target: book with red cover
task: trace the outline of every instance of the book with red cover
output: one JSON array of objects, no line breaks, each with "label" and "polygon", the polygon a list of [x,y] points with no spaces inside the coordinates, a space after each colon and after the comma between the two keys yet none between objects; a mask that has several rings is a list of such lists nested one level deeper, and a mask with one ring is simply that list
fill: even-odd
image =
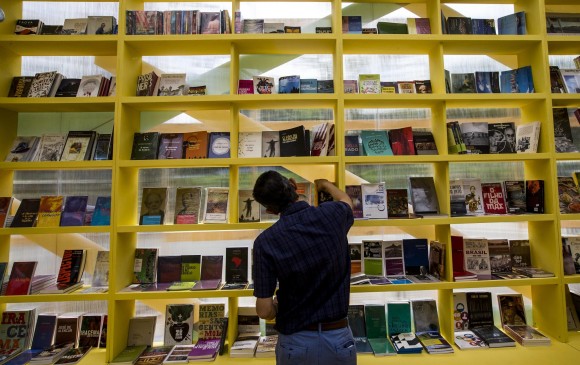
[{"label": "book with red cover", "polygon": [[158,270],[157,277],[157,282],[162,283],[167,283],[181,281],[181,271],[182,261],[181,256],[158,256],[157,269]]},{"label": "book with red cover", "polygon": [[253,84],[253,80],[244,79],[240,79],[238,82],[238,94],[254,94]]},{"label": "book with red cover", "polygon": [[414,142],[413,137],[412,127],[403,127],[405,128],[392,129],[388,131],[389,141],[394,155],[414,155],[416,154]]},{"label": "book with red cover", "polygon": [[202,256],[201,263],[202,264],[201,269],[201,280],[222,280],[223,260],[223,256],[219,255],[214,256]]},{"label": "book with red cover", "polygon": [[29,262],[14,262],[12,268],[8,283],[6,289],[5,295],[27,295],[30,293],[31,283],[37,265],[37,261],[31,261]]},{"label": "book with red cover", "polygon": [[503,192],[502,183],[483,183],[481,184],[483,199],[483,206],[485,214],[507,214],[507,209]]},{"label": "book with red cover", "polygon": [[465,270],[464,265],[463,236],[455,236],[451,235],[452,253],[453,275],[455,281],[468,280],[477,280],[477,275],[474,273]]},{"label": "book with red cover", "polygon": [[8,215],[9,214],[12,200],[12,197],[0,197],[0,228],[4,227],[5,220]]},{"label": "book with red cover", "polygon": [[86,250],[78,249],[74,250],[65,250],[63,254],[59,271],[57,278],[57,284],[60,286],[67,286],[78,283],[82,277],[86,260]]}]

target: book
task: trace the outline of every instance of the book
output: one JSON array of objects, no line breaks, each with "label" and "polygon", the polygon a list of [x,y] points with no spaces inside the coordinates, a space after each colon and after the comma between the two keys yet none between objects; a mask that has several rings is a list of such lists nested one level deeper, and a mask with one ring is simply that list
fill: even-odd
[{"label": "book", "polygon": [[317,79],[308,79],[300,78],[300,88],[299,92],[302,93],[317,93],[317,89],[318,81]]},{"label": "book", "polygon": [[410,34],[431,34],[430,18],[407,18],[407,22],[408,32]]},{"label": "book", "polygon": [[466,272],[464,256],[463,240],[463,236],[451,235],[452,252],[453,276],[455,281],[477,280],[477,275],[474,273],[467,271]]},{"label": "book", "polygon": [[488,239],[488,245],[489,255],[491,272],[494,276],[498,274],[508,274],[512,272],[512,267],[509,242],[507,239]]},{"label": "book", "polygon": [[92,347],[90,346],[78,346],[80,347],[70,349],[61,356],[54,364],[77,364],[88,354]]},{"label": "book", "polygon": [[165,73],[160,76],[158,80],[157,91],[157,96],[177,96],[184,95],[186,87],[186,73]]},{"label": "book", "polygon": [[414,144],[413,140],[413,136],[412,127],[405,127],[401,128],[397,128],[388,130],[388,136],[392,151],[394,155],[415,155],[416,153]]},{"label": "book", "polygon": [[475,73],[451,73],[451,79],[452,93],[476,93],[475,80]]},{"label": "book", "polygon": [[92,287],[108,287],[109,283],[109,251],[98,251],[96,256],[93,274],[92,279]]},{"label": "book", "polygon": [[580,212],[580,194],[578,190],[578,187],[575,182],[573,177],[569,176],[557,176],[558,184],[558,189],[559,209],[561,214],[575,213]]},{"label": "book", "polygon": [[361,152],[361,147],[359,141],[359,136],[357,135],[346,135],[345,138],[345,156],[360,156]]},{"label": "book", "polygon": [[472,330],[477,328],[493,326],[493,317],[491,293],[489,292],[467,292],[466,295],[467,310],[469,314],[469,329]]},{"label": "book", "polygon": [[73,347],[77,347],[78,343],[80,326],[80,320],[83,314],[82,312],[68,312],[62,314],[58,316],[57,320],[55,337],[54,342],[57,347],[59,343],[60,344],[65,344],[69,343],[73,345]]},{"label": "book", "polygon": [[278,335],[268,335],[264,336],[261,336],[258,342],[257,347],[255,353],[255,357],[258,358],[275,357],[275,350],[277,343],[278,339]]},{"label": "book", "polygon": [[280,136],[278,131],[262,131],[262,157],[280,157]]},{"label": "book", "polygon": [[359,74],[358,82],[359,88],[359,94],[380,94],[381,92],[380,74]]},{"label": "book", "polygon": [[413,209],[413,213],[416,215],[435,215],[439,214],[439,206],[433,177],[429,176],[424,177],[409,177],[409,187]]},{"label": "book", "polygon": [[135,132],[134,135],[132,147],[131,160],[152,160],[157,158],[157,154],[158,150],[160,132]]},{"label": "book", "polygon": [[94,131],[68,131],[62,153],[60,157],[60,161],[77,161],[90,160],[94,148],[94,144],[98,134]]},{"label": "book", "polygon": [[166,307],[165,328],[164,337],[164,346],[182,344],[189,344],[192,342],[194,319],[194,304],[168,304]]},{"label": "book", "polygon": [[253,198],[252,190],[238,190],[238,200],[239,204],[238,211],[238,219],[240,223],[245,222],[260,222],[260,213],[259,204]]},{"label": "book", "polygon": [[34,78],[33,76],[14,76],[12,80],[10,88],[7,97],[27,97],[31,85]]},{"label": "book", "polygon": [[430,94],[432,93],[432,89],[431,82],[430,80],[415,80],[414,83],[416,93],[423,94]]},{"label": "book", "polygon": [[379,21],[376,26],[378,34],[409,34],[408,27],[406,23],[389,22],[385,21]]},{"label": "book", "polygon": [[488,345],[479,337],[472,331],[468,330],[461,331],[454,331],[454,341],[456,346],[461,350],[479,349],[483,349],[488,348]]},{"label": "book", "polygon": [[182,344],[173,346],[172,350],[168,353],[166,358],[163,360],[163,364],[171,364],[188,363],[188,355],[191,351],[194,345],[195,344]]},{"label": "book", "polygon": [[491,153],[516,153],[516,133],[515,124],[512,122],[502,123],[488,123],[489,151]]},{"label": "book", "polygon": [[388,218],[386,206],[386,188],[384,183],[361,183],[363,217],[369,219],[386,219]]},{"label": "book", "polygon": [[567,93],[580,93],[580,69],[560,68],[559,73],[564,83],[565,89]]},{"label": "book", "polygon": [[499,76],[499,72],[493,71],[476,71],[475,75],[476,93],[499,93],[500,91]]},{"label": "book", "polygon": [[87,23],[87,27],[86,34],[91,35],[98,35],[113,34],[117,22],[115,17],[111,16],[88,16]]},{"label": "book", "polygon": [[229,189],[227,188],[211,187],[206,188],[204,214],[204,223],[227,223],[228,218],[229,198]]},{"label": "book", "polygon": [[462,138],[466,146],[467,152],[469,154],[485,154],[489,153],[489,148],[488,127],[487,122],[465,122],[460,124],[461,134],[462,132]]},{"label": "book", "polygon": [[464,264],[465,270],[476,274],[479,280],[487,280],[491,279],[491,270],[489,252],[488,244],[486,239],[464,238],[463,242]]},{"label": "book", "polygon": [[431,299],[418,299],[411,302],[412,307],[413,319],[416,336],[429,354],[454,353],[453,349],[444,337],[440,334],[437,308],[435,300]]},{"label": "book", "polygon": [[159,144],[158,148],[157,159],[179,159],[183,158],[183,133],[161,133],[159,136]]},{"label": "book", "polygon": [[507,214],[507,208],[503,191],[502,184],[498,182],[499,183],[481,183],[481,190],[483,198],[483,207],[485,214]]},{"label": "book", "polygon": [[230,158],[230,132],[210,132],[208,136],[208,158]]},{"label": "book", "polygon": [[343,34],[347,33],[352,34],[362,34],[362,16],[356,15],[343,15],[342,18],[342,32]]},{"label": "book", "polygon": [[526,346],[549,346],[552,340],[540,332],[536,329],[528,325],[505,325],[504,328],[507,334],[514,339],[521,345]]},{"label": "book", "polygon": [[224,334],[225,328],[224,330],[225,309],[225,305],[218,303],[203,303],[199,305],[199,310],[198,335],[198,339],[221,339]]},{"label": "book", "polygon": [[67,249],[64,250],[60,266],[57,278],[57,284],[64,286],[68,286],[80,282],[83,274],[86,261],[86,257],[87,253],[86,250],[80,249]]},{"label": "book", "polygon": [[526,192],[526,212],[531,213],[544,213],[544,180],[525,180]]},{"label": "book", "polygon": [[91,226],[106,226],[110,225],[111,209],[111,196],[99,196],[96,201],[94,210],[91,221]]},{"label": "book", "polygon": [[540,278],[555,277],[554,273],[545,270],[537,267],[517,267],[516,268],[515,266],[511,268],[514,273],[524,275],[529,278]]},{"label": "book", "polygon": [[[24,351],[29,348],[31,344],[33,332],[35,326],[36,314],[36,309],[31,309],[27,310],[5,310],[2,314],[0,324],[0,344],[3,351],[14,350]],[[4,354],[9,356],[13,354]]]},{"label": "book", "polygon": [[79,348],[86,347],[92,347],[96,348],[99,346],[102,326],[103,322],[103,314],[85,314],[81,317],[81,321],[79,333],[79,340],[78,344]]},{"label": "book", "polygon": [[408,193],[407,189],[387,189],[386,195],[387,207],[387,212],[388,218],[409,218],[408,199]]},{"label": "book", "polygon": [[77,90],[76,97],[95,97],[99,96],[99,90],[101,85],[104,81],[104,76],[99,74],[100,75],[88,75],[82,76],[80,83]]},{"label": "book", "polygon": [[312,140],[310,151],[310,156],[327,156],[328,152],[330,132],[330,128],[331,124],[325,122],[314,126],[311,132]]},{"label": "book", "polygon": [[566,93],[567,91],[565,83],[561,73],[560,70],[559,66],[551,65],[549,66],[550,78],[550,91],[553,93]]},{"label": "book", "polygon": [[287,157],[308,156],[310,151],[309,144],[307,144],[305,134],[305,128],[301,125],[302,126],[293,127],[285,129],[279,131],[280,151],[280,157]]},{"label": "book", "polygon": [[52,364],[56,362],[75,346],[71,343],[59,343],[53,345],[46,349],[45,349],[39,353],[30,360],[30,363],[35,364]]},{"label": "book", "polygon": [[460,125],[458,121],[454,121],[450,122],[447,122],[446,125],[448,152],[450,154],[465,154],[467,150],[465,143],[463,140],[461,133]]},{"label": "book", "polygon": [[398,93],[405,94],[413,94],[417,93],[417,90],[414,81],[398,81],[397,84],[396,82],[397,86]]},{"label": "book", "polygon": [[240,94],[254,94],[254,89],[253,80],[245,79],[241,79],[239,80],[238,81],[238,86],[237,93]]},{"label": "book", "polygon": [[[348,322],[354,337],[355,341],[355,345],[358,353],[372,353],[372,349],[369,343],[367,336],[366,324],[365,319],[365,305],[355,305],[351,304],[348,308],[347,316]],[[386,323],[385,328],[386,330]]]},{"label": "book", "polygon": [[159,77],[155,71],[151,71],[147,73],[138,76],[137,81],[136,96],[153,96],[155,92],[156,87]]},{"label": "book", "polygon": [[527,34],[526,23],[526,14],[524,11],[520,11],[513,14],[509,14],[505,16],[502,16],[497,19],[498,24],[498,35],[523,35]]},{"label": "book", "polygon": [[364,155],[369,156],[390,156],[394,154],[391,148],[387,131],[383,130],[361,130],[361,138]]},{"label": "book", "polygon": [[158,256],[157,261],[157,283],[172,283],[176,281],[181,281],[181,254],[176,256]]},{"label": "book", "polygon": [[37,154],[35,156],[32,160],[41,161],[59,161],[63,150],[66,138],[66,135],[56,134],[43,134],[40,140]]},{"label": "book", "polygon": [[317,80],[317,93],[334,93],[334,80]]},{"label": "book", "polygon": [[141,206],[139,224],[142,225],[155,225],[164,224],[165,212],[167,205],[167,187],[146,187],[142,189]]},{"label": "book", "polygon": [[192,361],[211,361],[216,358],[218,354],[220,346],[220,339],[199,339],[192,348],[188,355],[188,359]]},{"label": "book", "polygon": [[88,18],[65,18],[62,30],[62,34],[67,35],[79,35],[86,34],[87,27],[88,23]]},{"label": "book", "polygon": [[14,33],[18,35],[33,35],[40,34],[43,26],[43,22],[38,19],[17,19]]},{"label": "book", "polygon": [[21,201],[11,222],[10,227],[14,228],[17,227],[34,227],[37,219],[41,198],[25,198],[21,200]]},{"label": "book", "polygon": [[129,319],[128,332],[127,342],[127,346],[139,346],[144,345],[149,347],[153,345],[154,332],[157,316],[137,316]]},{"label": "book", "polygon": [[87,209],[88,196],[68,196],[65,198],[64,207],[61,216],[60,222],[60,226],[84,226],[84,220]]},{"label": "book", "polygon": [[481,215],[484,213],[483,202],[483,197],[482,193],[481,182],[479,178],[472,178],[470,179],[462,179],[461,182],[463,186],[463,192],[465,193],[465,197],[466,215]]},{"label": "book", "polygon": [[532,267],[531,254],[531,250],[529,240],[525,239],[523,240],[510,240],[510,253],[512,265],[512,269],[517,268]]},{"label": "book", "polygon": [[[13,198],[11,197],[0,197],[0,228],[1,228],[5,227],[5,223],[6,223],[8,218],[12,216],[12,208]],[[1,269],[0,272],[2,272]]]},{"label": "book", "polygon": [[300,75],[292,75],[290,76],[283,76],[279,78],[278,83],[278,94],[296,93],[300,93]]},{"label": "book", "polygon": [[242,33],[257,34],[263,34],[264,32],[264,19],[243,19],[242,24]]},{"label": "book", "polygon": [[176,191],[174,219],[174,224],[196,224],[200,222],[200,214],[202,194],[202,187],[177,187]]},{"label": "book", "polygon": [[248,283],[248,263],[249,249],[246,247],[226,247],[226,251],[225,260],[226,264],[225,269],[225,279],[226,283]]},{"label": "book", "polygon": [[147,345],[142,345],[138,346],[127,346],[112,360],[111,364],[123,365],[128,364],[134,364],[142,353],[147,349]]},{"label": "book", "polygon": [[434,137],[430,130],[426,130],[412,129],[413,138],[413,142],[415,149],[416,155],[437,155],[438,152]]},{"label": "book", "polygon": [[30,294],[31,283],[36,269],[37,263],[36,261],[29,261],[27,262],[14,262],[11,269],[10,274],[4,295],[26,295]]},{"label": "book", "polygon": [[423,238],[415,238],[413,239],[403,239],[403,255],[406,275],[426,275],[429,271],[429,260],[428,255],[429,253],[428,240]]},{"label": "book", "polygon": [[113,142],[113,134],[98,134],[95,144],[94,152],[92,158],[94,160],[112,160]]},{"label": "book", "polygon": [[515,341],[513,340],[503,332],[493,325],[488,326],[483,326],[472,328],[471,331],[485,342],[490,348],[507,347],[515,347]]},{"label": "book", "polygon": [[148,284],[156,282],[157,272],[157,265],[158,249],[154,248],[136,248],[134,258],[134,274],[132,282],[135,284]]},{"label": "book", "polygon": [[358,93],[359,89],[358,88],[358,80],[344,80],[343,83],[344,89],[343,87],[343,92],[346,94],[354,94]]},{"label": "book", "polygon": [[578,148],[574,145],[573,136],[571,126],[567,108],[553,108],[552,111],[553,115],[554,143],[556,152],[560,153],[579,152]]},{"label": "book", "polygon": [[17,136],[14,140],[8,154],[5,159],[6,162],[17,162],[32,161],[36,153],[39,144],[40,138],[35,136]]},{"label": "book", "polygon": [[202,159],[208,157],[208,147],[209,137],[207,131],[198,131],[194,132],[188,132],[183,134],[184,156],[187,159]]},{"label": "book", "polygon": [[513,214],[521,214],[526,212],[526,189],[524,181],[520,180],[505,180],[504,183],[505,194],[505,198],[507,205],[508,213]]},{"label": "book", "polygon": [[473,27],[472,23],[472,19],[468,17],[454,16],[456,17],[447,17],[446,21],[447,23],[447,34],[472,34]]},{"label": "book", "polygon": [[397,82],[385,81],[381,81],[380,84],[381,89],[381,93],[385,93],[390,94],[398,93],[398,84]]},{"label": "book", "polygon": [[274,79],[273,77],[263,76],[253,76],[254,93],[259,94],[273,94],[274,92]]},{"label": "book", "polygon": [[42,72],[36,73],[31,83],[29,91],[27,97],[50,97],[54,96],[62,78],[64,76],[56,71],[49,71],[47,72]]},{"label": "book", "polygon": [[284,23],[276,23],[264,22],[264,26],[263,31],[264,34],[277,33],[285,33],[284,28]]},{"label": "book", "polygon": [[58,227],[60,223],[61,213],[64,201],[64,196],[41,196],[36,227]]},{"label": "book", "polygon": [[481,19],[471,18],[472,28],[472,34],[485,35],[496,35],[495,19]]}]

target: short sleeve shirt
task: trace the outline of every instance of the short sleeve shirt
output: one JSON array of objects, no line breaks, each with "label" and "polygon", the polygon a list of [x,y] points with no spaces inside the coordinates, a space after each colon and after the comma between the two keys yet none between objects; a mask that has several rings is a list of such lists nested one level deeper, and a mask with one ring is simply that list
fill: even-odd
[{"label": "short sleeve shirt", "polygon": [[283,334],[290,334],[301,330],[310,324],[332,321],[346,317],[348,309],[350,289],[350,259],[347,234],[353,223],[352,211],[349,205],[343,202],[326,202],[317,207],[310,206],[307,202],[300,201],[293,204],[281,215],[279,220],[257,237],[254,243],[252,272],[254,284],[254,296],[261,298],[274,296],[278,282],[278,313],[276,319],[276,329]]}]

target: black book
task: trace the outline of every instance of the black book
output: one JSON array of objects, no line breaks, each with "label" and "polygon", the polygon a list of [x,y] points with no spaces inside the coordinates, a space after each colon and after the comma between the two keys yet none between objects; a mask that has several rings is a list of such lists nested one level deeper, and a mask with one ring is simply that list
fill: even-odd
[{"label": "black book", "polygon": [[27,97],[28,93],[29,93],[30,87],[34,78],[33,76],[17,76],[13,78],[9,92],[7,97]]},{"label": "black book", "polygon": [[413,129],[412,134],[413,132],[413,140],[415,151],[417,155],[437,155],[438,153],[437,147],[432,132],[428,130],[419,130]]},{"label": "black book", "polygon": [[523,181],[520,180],[516,181],[504,181],[505,198],[507,205],[508,213],[513,214],[521,214],[526,212],[526,189]]},{"label": "black book", "polygon": [[359,136],[357,135],[348,135],[346,136],[345,137],[345,156],[360,156],[360,149]]},{"label": "black book", "polygon": [[227,283],[248,283],[248,247],[226,247],[226,257],[225,278]]},{"label": "black book", "polygon": [[153,160],[157,158],[157,154],[159,141],[159,132],[144,132],[142,133],[138,132],[134,134],[131,158],[133,160]]},{"label": "black book", "polygon": [[544,213],[544,180],[525,180],[526,188],[526,212],[531,213]]},{"label": "black book", "polygon": [[93,152],[95,142],[97,138],[97,132],[93,131],[69,131],[65,143],[62,153],[60,157],[60,161],[75,161],[90,160]]},{"label": "black book", "polygon": [[472,19],[468,17],[447,17],[447,26],[448,34],[472,34]]},{"label": "black book", "polygon": [[570,120],[567,108],[553,108],[552,110],[553,112],[554,134],[555,148],[557,153],[578,152],[578,150],[574,144],[573,139],[572,130],[570,124]]},{"label": "black book", "polygon": [[99,134],[95,143],[95,148],[93,156],[93,160],[108,160],[112,159],[112,134]]},{"label": "black book", "polygon": [[55,97],[76,97],[81,81],[81,79],[75,78],[64,78],[60,83],[58,87],[56,92]]},{"label": "black book", "polygon": [[490,348],[501,347],[514,347],[516,342],[496,327],[493,325],[488,326],[483,326],[470,329],[474,334],[481,338]]},{"label": "black book", "polygon": [[280,149],[280,156],[283,157],[307,156],[306,151],[310,149],[307,147],[305,135],[305,129],[303,125],[279,131]]},{"label": "black book", "polygon": [[40,198],[32,198],[30,199],[22,199],[19,207],[10,226],[11,227],[32,227],[35,225],[40,205]]},{"label": "black book", "polygon": [[469,315],[469,325],[470,329],[485,326],[494,326],[491,292],[467,292],[466,295],[467,308]]}]

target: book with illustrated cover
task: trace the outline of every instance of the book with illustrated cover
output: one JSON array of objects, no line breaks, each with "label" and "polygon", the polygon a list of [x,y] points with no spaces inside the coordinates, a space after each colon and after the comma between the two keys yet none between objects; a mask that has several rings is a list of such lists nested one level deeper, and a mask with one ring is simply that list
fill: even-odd
[{"label": "book with illustrated cover", "polygon": [[204,223],[227,223],[228,219],[229,195],[229,188],[212,187],[208,187],[206,190],[206,199],[204,213]]},{"label": "book with illustrated cover", "polygon": [[154,94],[159,77],[153,70],[151,72],[144,74],[139,75],[137,81],[136,96],[153,96]]},{"label": "book with illustrated cover", "polygon": [[296,93],[300,93],[300,75],[293,75],[291,76],[284,76],[279,78],[278,89],[278,94]]},{"label": "book with illustrated cover", "polygon": [[238,157],[243,158],[257,158],[261,157],[262,145],[262,132],[240,132],[238,136]]},{"label": "book with illustrated cover", "polygon": [[522,180],[504,180],[505,194],[505,198],[507,205],[508,213],[513,214],[522,214],[526,212],[526,191],[525,182]]},{"label": "book with illustrated cover", "polygon": [[263,76],[253,76],[254,93],[259,94],[273,94],[274,92],[274,79],[273,77]]},{"label": "book with illustrated cover", "polygon": [[98,134],[94,131],[69,131],[66,138],[62,153],[60,157],[60,161],[77,161],[90,160],[94,145]]},{"label": "book with illustrated cover", "polygon": [[40,204],[38,212],[37,222],[36,227],[58,227],[60,224],[61,214],[64,201],[64,196],[42,196],[40,200]]},{"label": "book with illustrated cover", "polygon": [[562,78],[567,93],[580,93],[580,69],[560,68],[559,72]]},{"label": "book with illustrated cover", "polygon": [[92,158],[94,160],[112,160],[113,142],[113,136],[111,132],[111,134],[107,133],[108,134],[99,134],[96,139],[95,144],[94,152]]},{"label": "book with illustrated cover", "polygon": [[327,156],[328,154],[329,141],[331,124],[325,122],[314,126],[311,132],[312,140],[310,151],[310,156]]},{"label": "book with illustrated cover", "polygon": [[380,74],[359,74],[358,85],[359,83],[359,94],[380,94],[381,92]]},{"label": "book with illustrated cover", "polygon": [[485,214],[507,214],[507,208],[503,191],[502,184],[498,182],[499,183],[481,183],[481,190],[483,198],[483,207]]},{"label": "book with illustrated cover", "polygon": [[526,192],[526,212],[531,213],[544,213],[544,180],[525,180]]},{"label": "book with illustrated cover", "polygon": [[172,283],[177,281],[181,281],[181,254],[176,256],[158,256],[157,261],[157,283]]},{"label": "book with illustrated cover", "polygon": [[423,94],[431,94],[432,92],[431,80],[415,80],[414,83],[415,83],[415,87],[416,93]]},{"label": "book with illustrated cover", "polygon": [[37,161],[59,161],[63,150],[66,139],[66,135],[56,134],[43,134],[40,140],[38,149],[37,153],[33,159]]},{"label": "book with illustrated cover", "polygon": [[239,205],[238,210],[238,219],[240,223],[245,222],[260,222],[260,204],[253,199],[252,190],[239,190],[238,201]]},{"label": "book with illustrated cover", "polygon": [[12,80],[10,88],[7,97],[27,97],[31,85],[34,78],[33,76],[15,76]]},{"label": "book with illustrated cover", "polygon": [[157,159],[179,159],[183,158],[183,133],[161,133],[159,137],[159,143],[158,150]]},{"label": "book with illustrated cover", "polygon": [[136,132],[134,135],[132,147],[131,160],[153,160],[157,158],[157,155],[159,143],[159,132]]},{"label": "book with illustrated cover", "polygon": [[423,177],[409,177],[409,187],[413,209],[413,213],[416,215],[435,215],[439,214],[439,205],[433,177],[429,176]]},{"label": "book with illustrated cover", "polygon": [[23,198],[10,225],[11,228],[20,227],[34,227],[37,219],[41,198]]},{"label": "book with illustrated cover", "polygon": [[509,242],[507,239],[489,239],[488,242],[489,257],[490,261],[491,272],[493,275],[498,274],[512,273],[512,267]]},{"label": "book with illustrated cover", "polygon": [[200,221],[200,215],[202,195],[202,187],[178,187],[176,190],[175,201],[174,224],[198,224]]},{"label": "book with illustrated cover", "polygon": [[280,151],[280,157],[286,157],[309,156],[310,151],[309,144],[306,143],[306,134],[304,126],[299,126],[281,130],[279,131]]},{"label": "book with illustrated cover", "polygon": [[361,185],[345,185],[345,191],[350,198],[353,204],[353,217],[356,219],[361,219],[364,217],[363,208],[363,204],[362,189]]},{"label": "book with illustrated cover", "polygon": [[408,32],[410,34],[431,34],[430,18],[407,18],[407,22]]},{"label": "book with illustrated cover", "polygon": [[84,226],[84,220],[87,209],[88,196],[66,196],[64,206],[61,216],[60,222],[60,226]]},{"label": "book with illustrated cover", "polygon": [[484,215],[483,198],[481,184],[481,180],[478,178],[472,178],[470,179],[462,179],[463,191],[465,193],[465,197],[466,215]]},{"label": "book with illustrated cover", "polygon": [[526,319],[525,308],[522,294],[498,294],[497,296],[499,312],[500,316],[500,321],[501,325],[505,328],[506,325],[527,325]]},{"label": "book with illustrated cover", "polygon": [[79,333],[79,340],[78,347],[92,347],[97,348],[99,345],[103,320],[103,314],[85,314],[81,317],[81,321]]},{"label": "book with illustrated cover", "polygon": [[460,125],[459,121],[453,121],[451,122],[447,122],[446,125],[448,152],[450,154],[467,154],[467,149],[462,137]]},{"label": "book with illustrated cover", "polygon": [[451,73],[452,91],[454,93],[476,93],[475,78],[475,73]]},{"label": "book with illustrated cover", "polygon": [[469,326],[469,314],[468,310],[466,292],[453,292],[453,306],[454,330],[455,332],[468,330]]},{"label": "book with illustrated cover", "polygon": [[217,303],[203,303],[199,305],[198,339],[221,339],[222,335],[224,335],[224,326],[223,319],[225,319],[225,305]]},{"label": "book with illustrated cover", "polygon": [[95,263],[92,280],[92,287],[108,287],[109,283],[109,251],[98,251]]},{"label": "book with illustrated cover", "polygon": [[383,130],[361,130],[361,137],[364,155],[369,156],[392,156],[393,152],[391,148],[387,131]]},{"label": "book with illustrated cover", "polygon": [[406,23],[389,22],[383,21],[379,21],[376,26],[378,35],[379,34],[409,34],[408,27]]},{"label": "book with illustrated cover", "polygon": [[128,333],[127,342],[127,346],[139,346],[144,345],[150,347],[153,345],[154,334],[155,330],[155,326],[157,318],[156,316],[137,316],[129,319]]},{"label": "book with illustrated cover", "polygon": [[104,76],[99,74],[100,75],[88,75],[82,76],[80,83],[77,90],[76,97],[95,97],[99,96],[99,92],[101,85],[105,80]]},{"label": "book with illustrated cover", "polygon": [[138,248],[135,249],[134,264],[134,274],[132,282],[135,284],[148,284],[156,282],[157,272],[157,265],[158,249],[154,248]]},{"label": "book with illustrated cover", "polygon": [[540,332],[536,329],[528,325],[505,325],[504,328],[506,333],[520,344],[524,346],[549,346],[551,342],[550,338]]},{"label": "book with illustrated cover", "polygon": [[447,23],[447,28],[448,34],[472,34],[473,27],[472,23],[472,19],[468,17],[462,17],[459,16],[455,17],[449,17],[446,19]]},{"label": "book with illustrated cover", "polygon": [[398,81],[397,84],[396,82],[397,86],[398,93],[403,94],[413,94],[417,93],[417,90],[414,81]]},{"label": "book with illustrated cover", "polygon": [[208,157],[208,147],[209,137],[207,131],[197,131],[193,132],[188,132],[183,134],[184,156],[187,159],[202,159]]},{"label": "book with illustrated cover", "polygon": [[142,225],[157,225],[164,224],[165,215],[165,211],[167,207],[167,187],[145,187],[142,192],[141,205],[139,224]]},{"label": "book with illustrated cover", "polygon": [[69,286],[77,283],[81,280],[86,262],[86,257],[87,253],[86,250],[80,249],[66,249],[63,254],[57,278],[57,284],[61,286]]},{"label": "book with illustrated cover", "polygon": [[186,345],[182,344],[173,346],[172,350],[168,354],[164,361],[163,359],[163,364],[173,364],[188,363],[188,355],[191,351],[195,344],[188,344]]},{"label": "book with illustrated cover", "polygon": [[5,310],[2,314],[0,324],[0,342],[3,351],[13,350],[17,349],[23,351],[30,347],[36,320],[36,309],[32,309],[28,310]]},{"label": "book with illustrated cover", "polygon": [[462,132],[462,138],[466,146],[467,152],[469,154],[485,154],[489,153],[488,122],[465,122],[460,124],[461,134]]},{"label": "book with illustrated cover", "polygon": [[172,73],[170,74],[161,74],[158,81],[157,92],[156,96],[175,96],[184,95],[186,87],[186,73]]},{"label": "book with illustrated cover", "polygon": [[471,18],[472,26],[472,34],[485,35],[496,35],[495,19],[477,19]]},{"label": "book with illustrated cover", "polygon": [[455,344],[460,350],[479,349],[484,349],[489,348],[485,342],[472,331],[468,330],[464,330],[460,331],[454,331],[454,340]]},{"label": "book with illustrated cover", "polygon": [[363,214],[364,218],[373,219],[388,219],[388,213],[386,205],[386,188],[384,183],[361,183]]},{"label": "book with illustrated cover", "polygon": [[225,279],[226,283],[248,283],[248,265],[249,247],[226,247],[225,264]]},{"label": "book with illustrated cover", "polygon": [[580,212],[580,194],[578,190],[578,187],[575,182],[573,177],[569,176],[558,176],[558,187],[559,209],[562,214],[576,213]]},{"label": "book with illustrated cover", "polygon": [[408,199],[408,193],[407,189],[387,189],[387,206],[388,218],[409,218]]},{"label": "book with illustrated cover", "polygon": [[210,132],[208,135],[208,158],[229,158],[231,145],[230,144],[230,132]]},{"label": "book with illustrated cover", "polygon": [[32,161],[36,154],[40,141],[40,137],[32,136],[17,136],[14,141],[10,149],[8,154],[5,159],[6,162],[15,162]]},{"label": "book with illustrated cover", "polygon": [[168,304],[166,307],[164,341],[164,345],[190,344],[192,341],[194,321],[194,304]]},{"label": "book with illustrated cover", "polygon": [[343,92],[346,94],[354,94],[358,93],[359,89],[358,88],[358,80],[345,80],[343,81],[344,87]]},{"label": "book with illustrated cover", "polygon": [[415,155],[416,153],[414,144],[413,139],[413,134],[412,127],[405,127],[401,128],[392,129],[388,130],[388,136],[392,151],[394,155]]},{"label": "book with illustrated cover", "polygon": [[88,23],[88,18],[65,18],[62,30],[62,34],[67,35],[81,35],[86,34]]},{"label": "book with illustrated cover", "polygon": [[554,131],[554,139],[555,149],[557,153],[578,152],[578,148],[574,145],[573,141],[573,137],[568,110],[567,108],[552,108],[553,115]]},{"label": "book with illustrated cover", "polygon": [[464,264],[465,270],[474,273],[478,276],[478,280],[487,280],[491,279],[491,269],[488,244],[487,239],[465,238],[464,237],[463,242]]},{"label": "book with illustrated cover", "polygon": [[45,72],[36,73],[31,83],[29,91],[27,97],[45,97],[54,96],[58,87],[58,85],[63,77],[64,76],[57,71],[51,71]]},{"label": "book with illustrated cover", "polygon": [[94,210],[91,221],[91,226],[106,226],[110,225],[111,209],[111,196],[99,196],[96,201]]},{"label": "book with illustrated cover", "polygon": [[495,71],[476,71],[475,73],[476,93],[500,93],[499,72]]},{"label": "book with illustrated cover", "polygon": [[526,15],[524,11],[520,11],[515,13],[500,17],[497,19],[498,23],[498,35],[523,35],[527,34],[526,23]]}]

